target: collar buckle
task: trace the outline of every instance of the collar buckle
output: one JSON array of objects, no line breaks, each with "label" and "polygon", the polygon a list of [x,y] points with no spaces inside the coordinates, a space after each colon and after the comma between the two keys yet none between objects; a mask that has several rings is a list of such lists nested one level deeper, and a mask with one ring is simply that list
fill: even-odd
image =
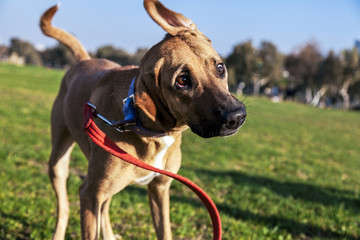
[{"label": "collar buckle", "polygon": [[132,94],[122,100],[123,104],[125,105],[128,100],[132,100],[134,104],[135,102],[134,94]]}]

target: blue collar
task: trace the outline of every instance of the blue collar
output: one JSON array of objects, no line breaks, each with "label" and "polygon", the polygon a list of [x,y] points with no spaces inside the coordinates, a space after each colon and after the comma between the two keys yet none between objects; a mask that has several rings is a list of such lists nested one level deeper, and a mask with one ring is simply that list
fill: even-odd
[{"label": "blue collar", "polygon": [[[134,77],[131,83],[129,88],[128,95],[123,101],[124,106],[123,107],[124,120],[120,122],[127,124],[128,124],[128,129],[140,135],[147,137],[159,137],[167,135],[163,132],[155,132],[145,129],[141,124],[139,119],[138,118],[136,110],[134,106],[135,106],[135,100],[134,96],[135,92],[135,77]],[[134,124],[129,124],[129,123],[133,123]]]},{"label": "blue collar", "polygon": [[123,107],[124,120],[119,121],[115,121],[109,120],[100,114],[97,110],[96,106],[95,106],[89,102],[86,103],[87,108],[85,109],[92,112],[93,117],[97,117],[110,126],[115,128],[117,131],[122,132],[131,131],[145,137],[161,137],[167,135],[163,132],[155,132],[144,128],[141,124],[134,106],[135,104],[135,100],[134,96],[135,92],[135,76],[131,83],[129,90],[128,95],[123,101],[124,106]]},{"label": "blue collar", "polygon": [[124,120],[122,121],[131,121],[136,122],[137,118],[137,113],[134,107],[135,100],[134,99],[135,89],[134,84],[135,86],[135,77],[134,77],[129,88],[128,95],[124,100],[123,98],[123,104],[124,104],[123,108]]}]

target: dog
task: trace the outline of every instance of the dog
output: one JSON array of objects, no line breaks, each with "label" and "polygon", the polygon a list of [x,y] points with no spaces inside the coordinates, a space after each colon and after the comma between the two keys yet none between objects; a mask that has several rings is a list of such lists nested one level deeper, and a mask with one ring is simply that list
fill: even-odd
[{"label": "dog", "polygon": [[88,160],[88,173],[79,189],[81,218],[81,239],[98,239],[101,231],[104,239],[115,239],[110,223],[109,208],[112,196],[131,184],[147,184],[148,195],[152,218],[158,239],[172,239],[169,212],[169,190],[172,179],[168,177],[137,168],[114,157],[93,143],[83,129],[83,113],[84,103],[90,102],[96,106],[99,112],[110,119],[124,119],[123,100],[127,98],[129,87],[133,84],[135,89],[132,97],[138,123],[149,132],[164,133],[160,137],[143,135],[133,131],[118,132],[99,120],[95,120],[98,126],[120,147],[135,157],[149,164],[176,174],[181,166],[181,152],[180,148],[182,132],[189,128],[196,134],[204,138],[229,136],[235,134],[243,124],[246,118],[246,106],[228,91],[227,72],[225,65],[213,47],[211,41],[197,29],[195,24],[189,19],[180,14],[168,9],[157,0],[144,0],[144,7],[152,19],[167,32],[164,39],[149,49],[141,61],[140,66],[125,66],[103,59],[92,59],[78,40],[67,32],[51,25],[51,21],[58,9],[58,5],[50,8],[41,16],[40,25],[42,32],[69,47],[77,59],[77,63],[68,70],[63,78],[58,94],[54,102],[51,114],[52,149],[49,160],[49,174],[57,199],[57,222],[53,239],[64,239],[69,216],[69,203],[67,195],[66,183],[69,173],[70,154],[76,142]]}]

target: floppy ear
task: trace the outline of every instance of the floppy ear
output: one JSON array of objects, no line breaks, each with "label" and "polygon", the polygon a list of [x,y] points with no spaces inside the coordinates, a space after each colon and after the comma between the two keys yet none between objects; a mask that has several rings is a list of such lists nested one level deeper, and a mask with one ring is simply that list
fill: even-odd
[{"label": "floppy ear", "polygon": [[187,29],[196,30],[196,25],[189,19],[185,17],[181,14],[175,12],[168,9],[161,3],[157,0],[144,0],[144,6],[151,18],[167,32],[172,35],[176,35],[180,32]]},{"label": "floppy ear", "polygon": [[163,99],[159,86],[159,77],[160,67],[163,63],[162,59],[157,62],[155,67],[152,71],[148,72],[141,72],[137,80],[135,95],[135,107],[142,110],[142,112],[158,126],[164,131],[166,131],[176,126],[176,119],[173,117]]},{"label": "floppy ear", "polygon": [[[141,109],[154,123],[156,120],[156,114],[157,112],[155,104],[153,100],[149,95],[147,90],[146,87],[143,82],[142,82],[138,84],[137,87],[135,95],[135,107]],[[139,78],[140,80],[141,82],[141,78]]]},{"label": "floppy ear", "polygon": [[[155,66],[151,72],[145,72],[144,70],[140,72],[140,74],[137,80],[135,95],[135,107],[139,108],[140,109],[154,122],[156,121],[156,117],[157,111],[155,103],[153,99],[150,95],[151,88],[158,87],[158,83],[157,81],[160,70],[160,66],[162,62],[162,59],[155,64]],[[149,87],[146,85],[151,84],[156,85],[153,87]]]}]

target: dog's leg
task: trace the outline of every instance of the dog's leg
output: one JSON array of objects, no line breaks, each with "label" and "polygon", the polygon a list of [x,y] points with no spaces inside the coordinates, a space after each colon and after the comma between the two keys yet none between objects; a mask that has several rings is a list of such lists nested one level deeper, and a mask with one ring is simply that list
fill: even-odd
[{"label": "dog's leg", "polygon": [[[111,177],[109,180],[106,176],[112,176],[111,170],[108,169],[110,160],[105,156],[103,150],[99,149],[99,151],[93,150],[89,159],[88,172],[84,181],[79,190],[80,198],[81,224],[82,239],[88,239],[90,240],[99,239],[100,235],[100,228],[102,224],[101,214],[105,211],[105,219],[109,221],[106,225],[107,228],[111,228],[108,213],[111,197],[117,192],[112,189],[113,182]],[[111,237],[113,236],[112,232],[106,231],[106,237]],[[101,158],[101,162],[97,160]]]},{"label": "dog's leg", "polygon": [[168,240],[172,239],[170,220],[170,212],[169,214],[170,207],[170,201],[169,192],[171,181],[171,179],[163,176],[154,179],[148,186],[148,194],[151,212],[154,226],[156,231],[157,237],[158,240],[164,239]]},{"label": "dog's leg", "polygon": [[101,211],[101,207],[104,201],[100,200],[99,194],[90,187],[89,186],[94,183],[89,184],[89,174],[85,180],[83,184],[79,187],[80,199],[81,225],[82,239],[99,239],[100,227]]},{"label": "dog's leg", "polygon": [[62,148],[62,149],[57,148],[52,150],[52,152],[49,163],[49,174],[52,184],[54,190],[57,198],[57,219],[56,228],[53,239],[64,239],[67,225],[69,217],[69,203],[67,193],[66,183],[68,176],[68,172],[70,155],[74,145],[73,141],[67,140]]},{"label": "dog's leg", "polygon": [[57,198],[57,220],[56,229],[54,234],[53,239],[64,239],[67,225],[69,217],[69,200],[68,202],[66,183],[69,173],[69,167],[70,155],[74,145],[74,141],[69,132],[63,120],[62,113],[63,112],[59,111],[53,110],[52,115],[52,150],[49,161],[49,175],[54,190]]},{"label": "dog's leg", "polygon": [[101,225],[103,237],[104,240],[115,240],[115,237],[112,230],[109,212],[109,209],[112,197],[111,199],[111,197],[107,199],[103,204],[101,212]]}]

